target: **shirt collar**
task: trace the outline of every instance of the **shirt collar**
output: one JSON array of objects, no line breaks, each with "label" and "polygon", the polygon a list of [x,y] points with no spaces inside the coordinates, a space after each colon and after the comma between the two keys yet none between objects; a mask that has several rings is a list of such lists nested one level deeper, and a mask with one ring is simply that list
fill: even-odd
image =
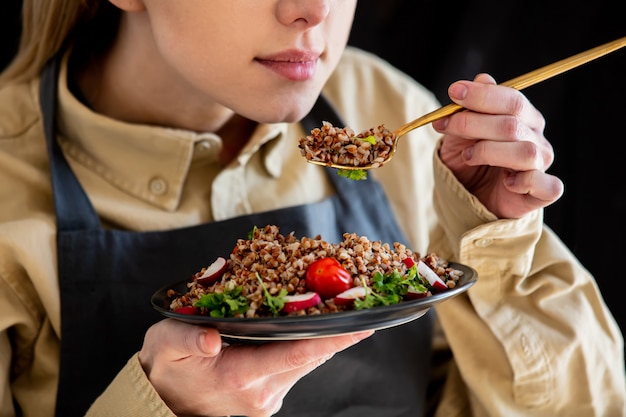
[{"label": "shirt collar", "polygon": [[252,156],[259,151],[263,165],[267,173],[274,178],[278,178],[281,174],[284,166],[286,152],[284,152],[284,147],[289,145],[287,139],[288,135],[286,134],[288,126],[285,122],[278,124],[259,124],[250,141],[244,148],[238,158],[239,164],[245,165]]}]

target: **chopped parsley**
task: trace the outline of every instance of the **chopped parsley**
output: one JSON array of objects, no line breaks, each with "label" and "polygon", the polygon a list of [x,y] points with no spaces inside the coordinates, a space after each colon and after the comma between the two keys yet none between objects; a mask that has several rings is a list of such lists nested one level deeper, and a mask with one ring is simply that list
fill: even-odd
[{"label": "chopped parsley", "polygon": [[354,138],[361,141],[363,141],[368,142],[373,145],[375,145],[377,141],[376,140],[375,136],[371,135],[368,136],[363,138],[357,137]]},{"label": "chopped parsley", "polygon": [[241,295],[242,291],[242,285],[226,291],[222,293],[209,293],[205,294],[195,303],[195,307],[199,307],[206,308],[210,317],[233,317],[239,314],[244,314],[249,308],[249,301],[245,296]]},{"label": "chopped parsley", "polygon": [[248,232],[247,236],[248,240],[250,240],[254,239],[254,235],[256,230],[258,229],[256,225],[254,225],[252,230]]},{"label": "chopped parsley", "polygon": [[364,299],[355,300],[354,305],[356,310],[360,310],[377,306],[385,306],[399,303],[410,289],[417,292],[425,293],[429,290],[424,284],[423,278],[418,273],[415,265],[407,270],[407,274],[401,275],[396,269],[384,275],[379,271],[375,271],[370,280],[370,287],[366,287],[367,293]]},{"label": "chopped parsley", "polygon": [[367,178],[367,174],[366,170],[356,170],[338,169],[337,171],[337,175],[347,178],[351,180],[364,180]]},{"label": "chopped parsley", "polygon": [[277,296],[272,296],[264,285],[263,281],[258,273],[256,273],[257,278],[261,287],[263,288],[264,296],[263,305],[267,306],[270,310],[274,316],[277,316],[284,306],[285,302],[284,298],[287,294],[287,290],[284,288],[282,288]]},{"label": "chopped parsley", "polygon": [[[363,180],[367,179],[367,171],[363,169],[359,170],[337,169],[337,173],[338,175],[351,180]],[[362,138],[360,137],[353,137],[354,140],[368,142],[373,145],[377,143],[375,136],[371,135]]]}]

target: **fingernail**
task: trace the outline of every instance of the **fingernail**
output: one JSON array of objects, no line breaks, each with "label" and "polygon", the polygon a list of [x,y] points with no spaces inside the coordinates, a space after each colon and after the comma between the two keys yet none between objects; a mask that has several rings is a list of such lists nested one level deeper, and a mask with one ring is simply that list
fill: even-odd
[{"label": "fingernail", "polygon": [[452,99],[461,100],[465,99],[467,95],[468,91],[467,87],[463,84],[457,83],[450,85],[449,92],[449,94]]},{"label": "fingernail", "polygon": [[473,147],[468,147],[463,151],[462,156],[465,161],[468,161],[472,159],[473,155]]}]

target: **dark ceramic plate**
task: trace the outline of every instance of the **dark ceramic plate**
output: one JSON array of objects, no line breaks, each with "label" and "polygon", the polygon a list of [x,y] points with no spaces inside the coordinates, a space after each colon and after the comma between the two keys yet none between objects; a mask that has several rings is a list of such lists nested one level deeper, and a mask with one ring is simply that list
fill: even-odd
[{"label": "dark ceramic plate", "polygon": [[401,302],[390,306],[383,306],[362,310],[333,313],[311,316],[295,316],[256,318],[216,318],[207,316],[182,314],[173,312],[168,309],[170,300],[166,293],[170,288],[181,293],[186,292],[188,280],[169,285],[157,291],[151,298],[152,306],[164,316],[189,323],[203,325],[215,328],[226,338],[233,339],[266,341],[303,339],[329,336],[369,330],[377,330],[405,324],[422,316],[433,306],[467,291],[477,280],[477,271],[463,264],[449,263],[452,268],[463,271],[463,275],[455,288],[421,299]]}]

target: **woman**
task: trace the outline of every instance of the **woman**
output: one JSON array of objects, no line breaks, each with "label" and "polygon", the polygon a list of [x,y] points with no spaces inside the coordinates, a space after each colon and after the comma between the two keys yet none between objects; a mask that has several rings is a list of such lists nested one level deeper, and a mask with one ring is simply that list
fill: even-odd
[{"label": "woman", "polygon": [[[392,163],[371,173],[369,181],[351,181],[303,161],[296,141],[323,120],[359,128],[382,123],[394,127],[438,106],[430,92],[377,58],[345,47],[357,0],[190,0],[24,1],[24,33],[19,54],[0,79],[0,173],[2,210],[0,228],[0,306],[3,373],[1,407],[2,416],[145,415],[348,416],[481,415],[618,415],[624,412],[623,340],[592,279],[542,221],[542,209],[562,195],[562,181],[546,172],[555,156],[543,135],[544,119],[520,92],[499,86],[486,74],[450,85],[450,97],[468,110],[411,133]],[[480,281],[466,294],[440,304],[436,313],[393,329],[327,338],[256,345],[223,345],[215,330],[162,319],[146,305],[150,294],[225,253],[255,225],[275,224],[300,236],[320,234],[331,242],[347,231],[386,241],[403,241],[421,253],[429,251],[476,268]]]}]

